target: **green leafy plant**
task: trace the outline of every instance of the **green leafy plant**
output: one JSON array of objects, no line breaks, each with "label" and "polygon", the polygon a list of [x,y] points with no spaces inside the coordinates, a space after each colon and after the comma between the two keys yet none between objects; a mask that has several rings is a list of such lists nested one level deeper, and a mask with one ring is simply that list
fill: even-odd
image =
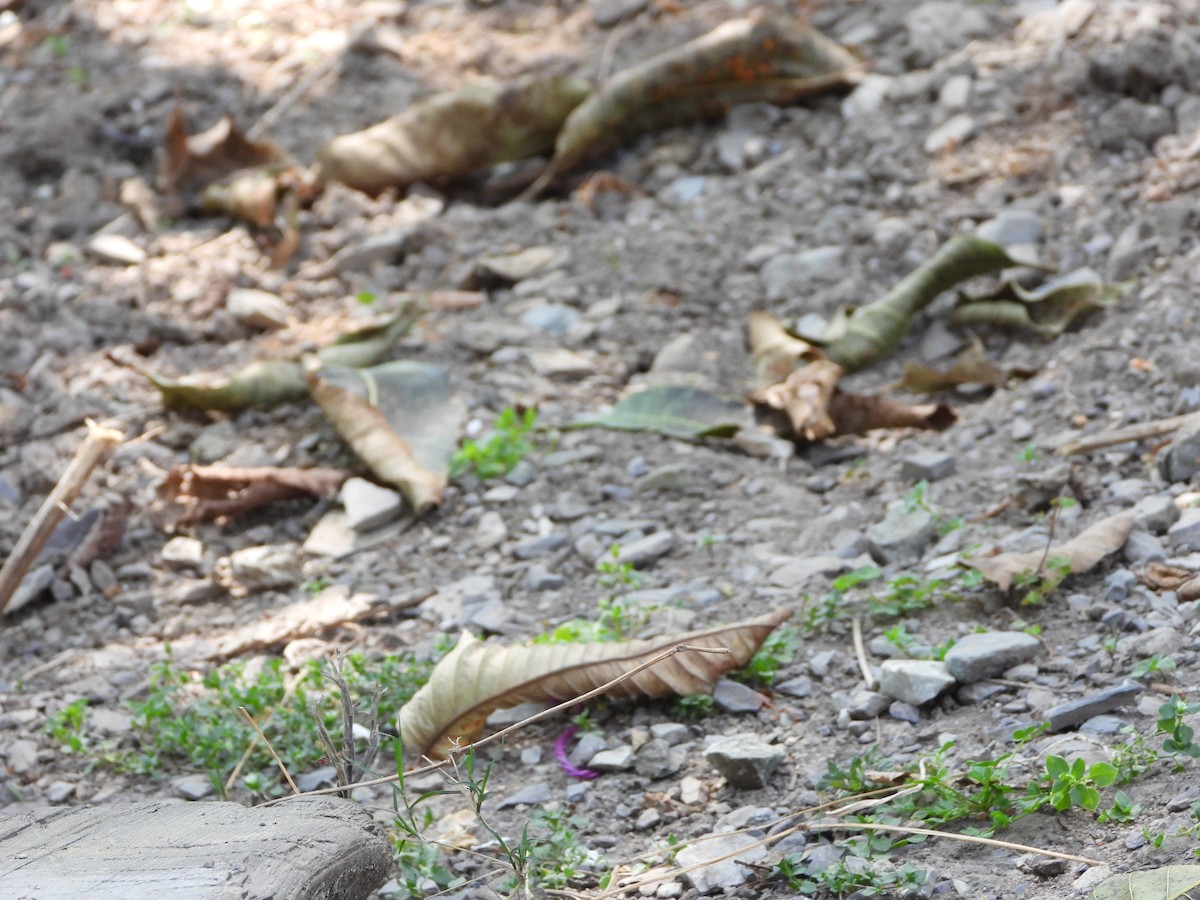
[{"label": "green leafy plant", "polygon": [[79,754],[87,751],[91,746],[85,730],[85,721],[89,704],[86,698],[79,698],[57,711],[47,722],[44,730],[55,739],[63,752]]},{"label": "green leafy plant", "polygon": [[613,543],[605,556],[598,560],[595,567],[598,574],[598,582],[605,587],[621,587],[631,589],[638,589],[643,582],[643,574],[638,572],[632,563],[620,561],[621,549],[619,543]]},{"label": "green leafy plant", "polygon": [[1063,582],[1071,573],[1070,561],[1060,556],[1050,556],[1038,571],[1028,571],[1016,575],[1013,580],[1013,587],[1023,592],[1020,602],[1023,605],[1040,605],[1061,586]]},{"label": "green leafy plant", "polygon": [[1026,464],[1032,464],[1040,462],[1044,459],[1044,456],[1035,444],[1028,444],[1017,453],[1017,460]]},{"label": "green leafy plant", "polygon": [[704,718],[712,714],[715,708],[714,698],[708,694],[694,694],[681,697],[674,704],[676,712],[681,718],[695,720]]},{"label": "green leafy plant", "polygon": [[483,444],[470,439],[465,440],[450,460],[450,477],[458,477],[472,470],[484,481],[505,475],[532,451],[533,445],[529,437],[536,423],[537,413],[532,407],[520,415],[511,407],[507,407],[496,417],[491,435]]},{"label": "green leafy plant", "polygon": [[773,682],[781,669],[791,662],[801,645],[801,636],[798,628],[790,625],[783,625],[771,632],[750,660],[746,667],[734,673],[734,677],[744,680],[769,685]]},{"label": "green leafy plant", "polygon": [[377,298],[373,292],[366,290],[358,292],[355,296],[355,300],[360,304],[365,305],[370,305],[374,303]]},{"label": "green leafy plant", "polygon": [[847,593],[859,586],[877,579],[883,575],[882,570],[875,566],[871,565],[861,567],[836,578],[831,585],[831,590],[810,606],[809,597],[805,596],[802,608],[803,621],[802,628],[805,633],[810,633],[824,628],[837,619],[844,608],[850,605],[851,601]]},{"label": "green leafy plant", "polygon": [[1136,664],[1130,674],[1131,678],[1138,680],[1167,673],[1176,670],[1176,663],[1173,657],[1156,654],[1140,661]]},{"label": "green leafy plant", "polygon": [[1200,757],[1200,746],[1193,741],[1194,729],[1183,721],[1185,717],[1200,711],[1200,703],[1189,703],[1177,695],[1173,695],[1168,701],[1160,706],[1156,733],[1167,734],[1163,747],[1164,752],[1174,757]]},{"label": "green leafy plant", "polygon": [[1114,822],[1125,823],[1132,822],[1140,811],[1140,805],[1133,802],[1132,798],[1125,791],[1117,790],[1114,795],[1111,806],[1107,809],[1102,811],[1098,817],[1099,822]]},{"label": "green leafy plant", "polygon": [[1082,757],[1070,762],[1056,754],[1046,757],[1044,776],[1029,785],[1025,801],[1033,810],[1047,803],[1060,813],[1076,806],[1092,812],[1099,807],[1101,798],[1098,788],[1110,786],[1118,779],[1118,770],[1111,763],[1099,762],[1089,766]]}]

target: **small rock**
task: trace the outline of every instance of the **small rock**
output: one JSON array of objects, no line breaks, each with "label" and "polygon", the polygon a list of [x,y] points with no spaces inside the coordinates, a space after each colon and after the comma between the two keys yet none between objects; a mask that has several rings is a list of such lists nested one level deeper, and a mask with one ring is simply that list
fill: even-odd
[{"label": "small rock", "polygon": [[161,558],[164,564],[174,568],[199,568],[203,562],[204,553],[203,544],[195,538],[184,536],[177,536],[166,542],[161,551]]},{"label": "small rock", "polygon": [[995,217],[980,224],[975,232],[979,237],[1007,247],[1033,245],[1039,243],[1043,235],[1043,230],[1038,216],[1029,210],[1010,209],[1001,212]]},{"label": "small rock", "polygon": [[867,690],[858,690],[850,699],[846,709],[851,719],[860,720],[873,719],[881,715],[888,707],[890,702],[889,698],[878,692]]},{"label": "small rock", "polygon": [[543,756],[543,752],[541,746],[533,746],[522,749],[520,755],[521,764],[528,767],[534,766],[540,763]]},{"label": "small rock", "polygon": [[489,510],[482,513],[476,526],[474,543],[482,551],[492,550],[502,545],[508,536],[508,531],[502,516],[497,511]]},{"label": "small rock", "polygon": [[686,742],[690,735],[688,727],[681,723],[656,723],[650,726],[650,731],[653,738],[664,740],[669,746],[675,746]]},{"label": "small rock", "polygon": [[728,784],[738,788],[753,789],[765,787],[774,771],[784,759],[784,751],[782,747],[767,744],[754,735],[743,734],[720,738],[713,742],[704,752],[705,757],[725,778]]},{"label": "small rock", "polygon": [[291,587],[300,582],[301,571],[294,544],[252,546],[236,551],[228,557],[217,561],[214,574],[219,583],[236,596],[243,596],[253,593],[279,588]]},{"label": "small rock", "polygon": [[63,781],[54,781],[46,788],[46,800],[52,804],[59,804],[64,802],[76,793],[76,785],[72,783]]},{"label": "small rock", "polygon": [[828,677],[834,663],[840,660],[842,654],[835,650],[823,650],[811,655],[808,660],[809,670],[814,677],[822,680]]},{"label": "small rock", "polygon": [[1023,632],[986,632],[970,634],[962,638],[945,654],[944,661],[947,671],[958,681],[965,684],[996,676],[1015,665],[1031,658],[1042,648],[1037,638]]},{"label": "small rock", "polygon": [[546,304],[526,311],[519,317],[519,321],[526,326],[550,335],[561,337],[567,335],[580,318],[579,313],[573,308],[557,304]]},{"label": "small rock", "polygon": [[563,532],[551,532],[550,534],[521,540],[514,545],[512,549],[513,554],[517,559],[526,560],[547,556],[560,550],[569,543],[569,537]]},{"label": "small rock", "polygon": [[568,755],[572,763],[578,766],[583,766],[598,753],[606,749],[606,741],[599,733],[588,731],[580,735],[574,747]]},{"label": "small rock", "polygon": [[888,710],[892,718],[915,725],[921,723],[921,715],[919,709],[914,705],[897,700],[891,703]]},{"label": "small rock", "polygon": [[537,471],[533,464],[526,459],[522,459],[505,475],[504,479],[507,484],[518,488],[528,486],[537,478]]},{"label": "small rock", "polygon": [[1113,736],[1121,734],[1124,729],[1131,724],[1126,720],[1116,716],[1106,715],[1099,715],[1091,718],[1082,723],[1079,729],[1081,733],[1099,736]]},{"label": "small rock", "polygon": [[282,328],[288,326],[291,310],[287,303],[277,295],[264,290],[239,288],[230,291],[225,300],[226,309],[239,321],[251,328],[266,330]]},{"label": "small rock", "polygon": [[659,531],[624,545],[620,549],[615,559],[615,563],[619,565],[630,564],[639,569],[649,567],[674,549],[677,540],[675,534],[670,531]]},{"label": "small rock", "polygon": [[936,522],[933,513],[920,506],[907,506],[903,500],[889,504],[884,520],[869,527],[866,532],[871,555],[881,566],[891,563],[910,564],[919,560],[926,546],[936,533]]},{"label": "small rock", "polygon": [[943,662],[928,660],[886,660],[880,666],[880,690],[891,698],[919,706],[932,700],[956,682]]},{"label": "small rock", "polygon": [[1160,452],[1157,457],[1159,470],[1165,481],[1170,483],[1189,482],[1200,470],[1200,423],[1182,430],[1175,435],[1169,448],[1164,452]]},{"label": "small rock", "polygon": [[302,548],[306,554],[314,556],[323,556],[337,559],[353,553],[357,548],[357,534],[347,525],[344,511],[335,509],[327,512],[316,524],[305,541]]},{"label": "small rock", "polygon": [[664,205],[677,208],[685,206],[698,200],[705,192],[709,184],[709,179],[703,176],[684,176],[675,179],[659,191],[658,198]]},{"label": "small rock", "polygon": [[1122,553],[1126,561],[1135,565],[1139,565],[1155,561],[1165,560],[1167,556],[1166,550],[1161,540],[1153,535],[1134,530],[1130,535],[1122,549]]},{"label": "small rock", "polygon": [[634,759],[634,770],[637,774],[650,779],[660,779],[673,775],[682,769],[687,761],[687,754],[681,749],[673,746],[662,738],[653,738],[638,749]]},{"label": "small rock", "polygon": [[499,596],[492,596],[480,603],[467,608],[464,612],[466,613],[466,624],[470,624],[480,631],[492,633],[502,633],[507,630],[507,626],[513,621],[514,615],[512,611]]},{"label": "small rock", "polygon": [[977,124],[975,118],[966,113],[958,113],[930,133],[925,139],[924,148],[927,153],[935,155],[959,146],[974,132]]},{"label": "small rock", "polygon": [[704,895],[727,891],[742,885],[753,876],[754,872],[739,861],[754,863],[766,858],[767,849],[756,839],[747,834],[723,834],[689,844],[678,852],[675,863],[681,868],[687,870],[685,876],[699,894]]},{"label": "small rock", "polygon": [[714,688],[712,696],[715,704],[726,712],[737,713],[757,712],[766,703],[766,697],[744,684],[725,678],[720,678]]},{"label": "small rock", "polygon": [[888,76],[871,73],[865,76],[855,89],[842,101],[841,112],[844,119],[851,120],[875,116],[882,109],[891,88],[893,79]]},{"label": "small rock", "polygon": [[5,753],[7,766],[14,774],[21,775],[33,772],[37,765],[37,755],[38,747],[36,742],[28,739],[18,739],[9,744]]},{"label": "small rock", "polygon": [[634,823],[635,830],[647,830],[656,827],[661,821],[662,817],[658,810],[651,808],[646,808],[639,814]]},{"label": "small rock", "polygon": [[904,480],[914,482],[922,480],[932,482],[941,480],[954,474],[956,470],[956,458],[950,453],[922,449],[907,455],[901,459],[901,476]]},{"label": "small rock", "polygon": [[1098,117],[1095,123],[1095,136],[1100,146],[1104,149],[1118,152],[1127,148],[1130,143],[1140,143],[1143,151],[1149,149],[1160,138],[1175,131],[1172,112],[1157,104],[1143,103],[1132,97],[1123,97]]},{"label": "small rock", "polygon": [[603,750],[595,754],[588,760],[587,768],[601,772],[615,772],[626,771],[634,767],[634,750],[630,745],[622,744],[615,748]]},{"label": "small rock", "polygon": [[521,789],[497,802],[497,809],[503,809],[525,805],[540,808],[550,801],[552,797],[552,792],[548,783],[540,782]]},{"label": "small rock", "polygon": [[339,496],[346,513],[346,525],[357,532],[371,531],[389,522],[397,517],[403,508],[403,499],[397,491],[382,487],[364,479],[355,477],[348,479],[343,485]]},{"label": "small rock", "polygon": [[338,772],[334,766],[330,765],[321,767],[311,772],[300,774],[295,779],[297,788],[302,792],[307,792],[337,785]]},{"label": "small rock", "polygon": [[1178,521],[1168,529],[1167,534],[1174,546],[1191,551],[1200,550],[1200,508],[1193,507],[1183,511]]},{"label": "small rock", "polygon": [[663,491],[684,493],[693,491],[700,492],[711,489],[711,483],[704,473],[696,470],[694,466],[676,463],[656,467],[635,480],[635,490],[641,493]]},{"label": "small rock", "polygon": [[391,264],[403,256],[414,233],[412,227],[408,227],[380,233],[352,243],[344,247],[317,272],[319,277],[337,276],[355,272],[368,272],[376,266]]},{"label": "small rock", "polygon": [[144,261],[147,255],[144,250],[127,237],[117,234],[103,234],[95,236],[89,240],[85,248],[88,253],[103,261],[123,265],[137,265]]},{"label": "small rock", "polygon": [[197,801],[213,795],[214,791],[213,783],[207,775],[197,773],[177,777],[171,780],[172,787],[179,796],[187,800]]},{"label": "small rock", "polygon": [[973,86],[973,79],[968,75],[960,74],[949,77],[939,91],[938,103],[942,108],[953,111],[964,110],[968,105]]},{"label": "small rock", "polygon": [[550,378],[583,379],[595,373],[595,364],[591,359],[573,351],[563,348],[535,348],[526,351],[526,357],[530,365],[537,374]]},{"label": "small rock", "polygon": [[518,496],[520,490],[517,486],[510,484],[506,484],[493,487],[486,491],[482,496],[483,503],[497,504],[510,502]]},{"label": "small rock", "polygon": [[1162,534],[1179,520],[1181,513],[1169,494],[1156,494],[1138,500],[1133,508],[1135,520],[1135,526],[1155,534]]},{"label": "small rock", "polygon": [[928,0],[910,11],[904,18],[904,25],[908,34],[910,46],[917,57],[917,65],[927,65],[948,55],[966,44],[973,38],[985,36],[990,30],[990,21],[985,12],[976,6],[964,6],[952,0]]},{"label": "small rock", "polygon": [[680,780],[680,802],[689,806],[697,806],[707,801],[707,792],[701,779],[690,776],[686,776]]},{"label": "small rock", "polygon": [[600,27],[607,28],[615,25],[627,17],[635,15],[645,8],[648,0],[590,0],[590,5],[594,21]]},{"label": "small rock", "polygon": [[1166,809],[1171,812],[1183,812],[1190,808],[1195,801],[1200,798],[1200,786],[1191,786],[1176,794],[1169,799],[1166,804]]},{"label": "small rock", "polygon": [[811,679],[805,676],[799,676],[783,681],[773,686],[775,690],[785,695],[795,698],[806,698],[812,696],[813,692],[813,683]]},{"label": "small rock", "polygon": [[1061,731],[1081,723],[1093,717],[1127,705],[1135,699],[1142,690],[1142,686],[1127,680],[1121,684],[1088,696],[1053,707],[1045,712],[1045,720],[1049,723],[1051,732]]},{"label": "small rock", "polygon": [[532,563],[527,571],[524,580],[525,588],[532,591],[542,591],[559,590],[565,586],[566,580],[563,575],[549,571],[546,566],[540,563]]}]

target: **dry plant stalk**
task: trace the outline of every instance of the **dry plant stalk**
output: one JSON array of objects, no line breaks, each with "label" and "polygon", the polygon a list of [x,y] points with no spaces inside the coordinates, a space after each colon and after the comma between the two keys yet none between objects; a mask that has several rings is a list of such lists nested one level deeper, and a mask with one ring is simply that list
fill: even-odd
[{"label": "dry plant stalk", "polygon": [[122,432],[89,421],[87,437],[70,464],[22,534],[0,570],[0,615],[1,617],[24,576],[79,493],[91,472],[125,438]]},{"label": "dry plant stalk", "polygon": [[1190,413],[1182,415],[1166,418],[1130,426],[1091,436],[1081,438],[1067,442],[1058,448],[1057,454],[1066,456],[1091,452],[1131,441],[1138,441],[1167,435],[1195,422],[1200,422],[1200,413]]}]

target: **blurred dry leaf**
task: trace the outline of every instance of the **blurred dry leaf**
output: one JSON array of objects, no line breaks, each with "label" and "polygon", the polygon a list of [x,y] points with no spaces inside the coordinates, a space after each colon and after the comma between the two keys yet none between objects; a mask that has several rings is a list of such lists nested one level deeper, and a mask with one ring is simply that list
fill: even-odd
[{"label": "blurred dry leaf", "polygon": [[657,385],[629,394],[620,400],[610,412],[599,416],[586,416],[567,423],[566,428],[598,427],[615,430],[656,432],[671,437],[687,440],[696,440],[707,437],[730,437],[749,421],[743,404],[722,398],[709,392],[688,386]]},{"label": "blurred dry leaf", "polygon": [[791,334],[771,314],[761,311],[752,311],[748,317],[747,338],[754,368],[756,389],[763,390],[783,381],[803,364],[826,358],[824,352],[806,341]]},{"label": "blurred dry leaf", "polygon": [[728,647],[729,654],[679,653],[613,687],[609,696],[616,698],[654,698],[710,693],[721,674],[745,666],[767,636],[792,614],[790,610],[780,610],[728,626],[653,639],[622,642],[570,643],[501,647],[484,644],[465,631],[454,649],[436,665],[429,680],[399,712],[399,725],[406,752],[441,759],[455,746],[476,740],[491,712],[529,702],[563,700],[578,696],[609,682],[664,651],[682,644],[709,648]]},{"label": "blurred dry leaf", "polygon": [[450,458],[455,451],[465,412],[465,406],[453,389],[446,371],[438,366],[412,361],[398,361],[363,369],[324,365],[315,356],[304,360],[310,393],[337,431],[376,476],[400,489],[418,515],[440,504],[447,483]]},{"label": "blurred dry leaf", "polygon": [[792,439],[810,441],[820,440],[839,432],[831,416],[829,406],[844,370],[835,363],[823,359],[812,362],[788,375],[783,381],[757,392],[754,396],[756,401],[786,414],[790,423]]},{"label": "blurred dry leaf", "polygon": [[245,468],[214,466],[183,465],[173,467],[156,489],[156,498],[148,511],[152,522],[168,533],[200,522],[229,519],[252,511],[273,502],[305,496],[332,498],[348,476],[344,471],[326,468],[283,468],[275,467]]},{"label": "blurred dry leaf", "polygon": [[1028,290],[1013,282],[1007,282],[995,293],[987,297],[962,297],[950,316],[951,323],[965,325],[987,324],[1001,327],[1033,331],[1047,338],[1057,337],[1075,321],[1093,311],[1112,306],[1126,290],[1124,285],[1107,284],[1097,273],[1087,267],[1048,281],[1036,289]]},{"label": "blurred dry leaf", "polygon": [[932,393],[966,385],[978,384],[993,388],[1003,388],[1012,378],[1027,379],[1035,375],[1037,371],[1020,367],[1006,368],[993,361],[987,354],[982,342],[972,335],[969,346],[956,356],[950,367],[942,371],[913,362],[907,363],[902,379],[896,386],[904,388],[915,393]]},{"label": "blurred dry leaf", "polygon": [[908,427],[938,431],[946,430],[958,421],[958,414],[947,404],[927,404],[909,405],[881,396],[856,394],[838,391],[830,399],[829,414],[833,422],[836,435],[863,434],[875,429]]},{"label": "blurred dry leaf", "polygon": [[1107,556],[1121,549],[1132,531],[1134,520],[1132,513],[1123,512],[1105,518],[1091,525],[1077,536],[1065,542],[1051,546],[1048,550],[1004,553],[989,557],[974,557],[963,562],[976,569],[1003,590],[1009,590],[1017,576],[1030,573],[1042,578],[1046,573],[1033,571],[1053,560],[1066,565],[1072,574],[1088,571]]},{"label": "blurred dry leaf", "polygon": [[223,179],[237,171],[283,161],[284,153],[272,143],[249,140],[238,128],[231,117],[226,116],[206,131],[189,136],[185,115],[178,105],[172,111],[167,130],[165,154],[162,170],[163,187],[168,192],[188,192],[197,191]]},{"label": "blurred dry leaf", "polygon": [[1200,865],[1172,865],[1151,870],[1113,875],[1100,883],[1089,896],[1089,900],[1189,900],[1196,896],[1195,890],[1200,889]]}]

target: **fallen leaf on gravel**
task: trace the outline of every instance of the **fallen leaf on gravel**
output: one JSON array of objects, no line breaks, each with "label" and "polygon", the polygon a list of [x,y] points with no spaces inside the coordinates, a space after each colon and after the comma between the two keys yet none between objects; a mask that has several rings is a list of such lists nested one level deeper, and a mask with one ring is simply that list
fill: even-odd
[{"label": "fallen leaf on gravel", "polygon": [[[250,363],[231,376],[214,373],[170,379],[126,361],[110,356],[113,361],[141,373],[159,389],[165,406],[170,409],[190,409],[235,412],[251,407],[269,407],[305,398],[309,392],[302,367],[298,362],[287,359],[260,360]],[[420,294],[404,298],[395,313],[378,324],[339,336],[333,343],[317,352],[316,356],[324,364],[348,367],[368,366],[379,360],[402,337],[407,334],[425,310],[425,300]]]},{"label": "fallen leaf on gravel", "polygon": [[315,357],[306,361],[306,375],[311,395],[341,436],[378,478],[399,488],[419,515],[440,504],[447,482],[450,460],[455,450],[466,409],[454,391],[447,373],[442,367],[414,361],[398,361],[363,369],[324,365]]},{"label": "fallen leaf on gravel", "polygon": [[243,468],[216,466],[183,465],[173,467],[156,489],[156,498],[148,511],[151,519],[162,531],[171,532],[200,522],[233,518],[279,500],[306,496],[333,498],[348,475],[340,470],[325,468],[281,468],[277,467]]},{"label": "fallen leaf on gravel", "polygon": [[249,140],[238,128],[231,117],[226,116],[205,132],[189,135],[185,116],[181,108],[177,106],[173,109],[168,126],[162,174],[163,186],[169,192],[198,190],[222,179],[236,171],[281,161],[285,155],[278,147],[270,143]]},{"label": "fallen leaf on gravel", "polygon": [[457,744],[462,745],[477,738],[491,712],[529,702],[570,699],[601,686],[664,651],[681,644],[731,650],[728,654],[681,653],[670,657],[611,689],[613,698],[653,698],[710,693],[720,675],[745,666],[766,637],[792,614],[790,610],[782,610],[727,626],[654,639],[612,643],[572,643],[500,647],[484,644],[465,631],[452,651],[436,665],[429,680],[399,712],[399,728],[407,752],[441,759]]},{"label": "fallen leaf on gravel", "polygon": [[725,23],[706,35],[618,73],[569,114],[555,143],[555,155],[547,171],[526,193],[535,196],[558,176],[642,134],[671,126],[718,117],[735,105],[761,101],[783,106],[815,93],[857,82],[865,69],[861,61],[843,47],[792,18],[769,12],[757,12],[752,16]]},{"label": "fallen leaf on gravel", "polygon": [[946,404],[930,404],[908,405],[883,396],[863,395],[839,391],[830,398],[829,413],[837,435],[864,434],[874,429],[907,427],[938,431],[946,430],[958,421],[958,414]]},{"label": "fallen leaf on gravel", "polygon": [[756,388],[762,390],[783,381],[803,364],[826,358],[824,352],[806,341],[791,334],[771,314],[761,311],[754,311],[749,314],[747,325],[747,340],[754,368]]},{"label": "fallen leaf on gravel", "polygon": [[413,105],[403,113],[365,130],[333,138],[317,155],[317,181],[337,181],[372,195],[389,188],[404,188],[416,182],[464,175],[492,165],[542,154],[553,148],[555,136],[566,118],[591,90],[590,82],[576,77],[535,77],[508,84],[482,84],[432,96]]},{"label": "fallen leaf on gravel", "polygon": [[839,432],[830,413],[830,402],[836,391],[838,382],[844,373],[842,367],[828,360],[822,359],[810,363],[787,376],[783,381],[756,392],[752,397],[755,401],[785,414],[790,424],[790,434],[784,435],[794,440],[816,441]]},{"label": "fallen leaf on gravel", "polygon": [[599,427],[615,430],[656,432],[671,437],[694,441],[706,437],[730,437],[748,422],[744,405],[697,388],[670,385],[652,387],[626,396],[607,414],[576,419],[564,426],[568,428]]},{"label": "fallen leaf on gravel", "polygon": [[1200,599],[1200,574],[1192,570],[1169,565],[1161,562],[1151,562],[1140,575],[1141,582],[1156,590],[1165,590],[1176,591],[1178,602],[1190,602]]},{"label": "fallen leaf on gravel", "polygon": [[1186,900],[1193,896],[1192,891],[1200,886],[1200,866],[1188,865],[1165,866],[1154,870],[1119,874],[1106,879],[1097,886],[1090,895],[1090,900]]},{"label": "fallen leaf on gravel", "polygon": [[957,356],[949,368],[942,371],[913,362],[907,363],[902,379],[896,386],[917,393],[931,393],[952,389],[959,386],[976,384],[994,388],[1003,388],[1012,378],[1027,379],[1035,374],[1034,370],[1017,367],[1007,369],[988,357],[982,342],[972,336],[971,344]]},{"label": "fallen leaf on gravel", "polygon": [[[1088,571],[1107,556],[1123,547],[1132,530],[1134,520],[1131,513],[1125,512],[1104,518],[1090,526],[1077,536],[1063,543],[1051,546],[1048,551],[1040,550],[1017,553],[1004,553],[989,557],[976,557],[963,561],[1003,590],[1008,590],[1017,576],[1032,572],[1050,560],[1062,561],[1072,575]],[[1037,572],[1040,578],[1046,572]]]},{"label": "fallen leaf on gravel", "polygon": [[999,245],[972,235],[958,235],[943,245],[933,257],[915,269],[882,298],[850,312],[843,312],[830,326],[825,336],[824,349],[829,357],[850,371],[857,371],[887,356],[908,331],[913,317],[947,289],[972,277],[1006,268],[1028,264],[1015,260]]},{"label": "fallen leaf on gravel", "polygon": [[1031,330],[1047,338],[1057,337],[1077,319],[1093,311],[1112,306],[1124,292],[1124,286],[1105,283],[1093,270],[1084,268],[1047,282],[1034,290],[1027,290],[1015,283],[1006,283],[997,294],[989,297],[962,299],[950,315],[951,323],[966,325],[987,324],[1007,328]]}]

